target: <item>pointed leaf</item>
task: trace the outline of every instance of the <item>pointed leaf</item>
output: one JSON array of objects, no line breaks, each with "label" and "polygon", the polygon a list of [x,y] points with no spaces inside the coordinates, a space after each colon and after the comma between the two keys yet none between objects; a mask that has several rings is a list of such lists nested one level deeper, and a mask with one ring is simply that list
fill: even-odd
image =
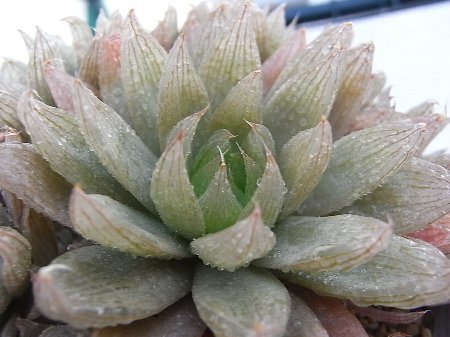
[{"label": "pointed leaf", "polygon": [[240,144],[245,152],[259,165],[262,170],[264,170],[266,165],[267,153],[268,148],[273,154],[275,151],[275,144],[271,134],[269,130],[263,125],[249,122],[250,128],[249,132]]},{"label": "pointed leaf", "polygon": [[274,157],[270,151],[266,148],[266,166],[262,176],[257,182],[257,186],[250,200],[241,214],[247,214],[252,210],[254,205],[257,204],[261,207],[263,221],[265,225],[270,227],[273,226],[279,215],[284,201],[284,196],[287,190],[279,169]]},{"label": "pointed leaf", "polygon": [[160,153],[159,145],[158,126],[158,90],[162,71],[168,55],[154,37],[144,30],[137,20],[134,11],[130,11],[125,20],[121,36],[122,40],[121,63],[122,61],[121,75],[123,80],[126,97],[131,123],[139,136],[150,149],[156,154]]},{"label": "pointed leaf", "polygon": [[71,32],[72,38],[72,48],[76,54],[78,61],[77,63],[79,64],[81,59],[85,56],[90,47],[90,44],[93,38],[91,29],[85,21],[75,16],[70,16],[72,17],[67,17],[62,20],[69,24]]},{"label": "pointed leaf", "polygon": [[250,336],[271,337],[281,337],[285,331],[290,311],[290,300],[288,292],[281,282],[267,271],[258,269],[248,268],[240,269],[232,273],[212,269],[206,266],[198,266],[195,274],[193,288],[193,298],[200,316],[217,337],[225,337],[229,336],[238,337]]},{"label": "pointed leaf", "polygon": [[73,101],[72,97],[73,85],[75,78],[63,71],[61,66],[58,66],[59,60],[47,60],[43,65],[43,75],[51,93],[55,103],[56,103],[56,106],[68,112],[73,112]]},{"label": "pointed leaf", "polygon": [[70,191],[71,186],[60,176],[51,170],[48,164],[37,152],[32,145],[28,144],[8,143],[2,143],[0,146],[0,179],[0,186],[4,189],[13,193],[26,204],[37,211],[44,214],[50,218],[63,224],[69,226],[67,208]]},{"label": "pointed leaf", "polygon": [[79,129],[78,122],[73,115],[47,105],[34,99],[31,91],[27,91],[21,97],[18,104],[19,115],[37,149],[48,162],[53,170],[61,175],[72,184],[78,183],[90,193],[100,193],[118,197],[132,203],[132,196],[123,189],[99,161],[97,157],[89,148]]},{"label": "pointed leaf", "polygon": [[262,65],[261,72],[262,70],[263,86],[263,92],[267,93],[285,66],[293,59],[298,56],[299,53],[306,48],[306,44],[305,29],[298,29],[292,36],[289,40],[285,41]]},{"label": "pointed leaf", "polygon": [[329,56],[337,51],[347,49],[350,45],[353,35],[353,25],[347,22],[337,26],[326,30],[310,43],[305,50],[301,53],[291,62],[286,65],[276,80],[268,94],[268,98],[271,98],[285,82],[295,74],[299,74],[304,73],[311,68],[312,64],[316,64],[321,60],[328,58]]},{"label": "pointed leaf", "polygon": [[88,239],[99,243],[104,246],[113,248],[139,256],[146,257],[153,257],[166,259],[175,258],[182,258],[190,256],[186,243],[171,234],[160,220],[149,216],[126,206],[106,196],[97,194],[86,194],[76,186],[72,193],[69,209],[70,219],[75,229],[82,235]]},{"label": "pointed leaf", "polygon": [[360,306],[380,305],[407,309],[427,305],[432,305],[445,302],[450,299],[450,265],[448,260],[436,247],[421,241],[414,241],[398,236],[394,236],[392,241],[388,248],[381,252],[365,264],[346,272],[292,273],[288,274],[288,280],[303,285],[317,292],[335,297],[348,299]]},{"label": "pointed leaf", "polygon": [[262,97],[262,89],[261,70],[256,70],[245,77],[234,86],[213,114],[209,124],[210,129],[215,130],[222,128],[228,130],[237,135],[248,133],[249,127],[246,121],[257,123],[261,123],[261,118],[260,113]]},{"label": "pointed leaf", "polygon": [[58,254],[58,249],[57,234],[55,230],[55,225],[52,221],[41,214],[27,207],[24,207],[19,228],[23,236],[27,239],[31,246],[31,257],[33,265],[44,266],[50,263]]},{"label": "pointed leaf", "polygon": [[206,235],[191,242],[191,246],[193,253],[199,256],[205,264],[218,268],[221,270],[233,271],[238,268],[248,265],[253,260],[263,256],[275,246],[275,237],[269,228],[265,226],[262,220],[260,208],[257,205],[249,216],[237,222],[233,225],[216,233]]},{"label": "pointed leaf", "polygon": [[220,129],[213,133],[208,140],[199,151],[191,165],[191,182],[194,187],[195,192],[197,196],[202,195],[206,190],[221,164],[222,160],[221,154],[226,153],[231,147],[230,140],[234,137],[228,130]]},{"label": "pointed leaf", "polygon": [[261,266],[279,269],[286,271],[314,271],[337,270],[346,270],[366,262],[386,247],[390,242],[393,230],[391,225],[373,218],[350,215],[338,215],[327,217],[290,217],[276,226],[274,230],[277,240],[275,247],[265,257],[255,262]]},{"label": "pointed leaf", "polygon": [[177,12],[174,7],[169,5],[168,9],[166,11],[163,19],[151,33],[168,52],[171,49],[177,37],[178,33]]},{"label": "pointed leaf", "polygon": [[79,120],[81,130],[90,148],[94,150],[100,161],[114,177],[150,211],[154,211],[154,206],[150,196],[151,175],[156,162],[156,158],[125,121],[113,110],[94,96],[93,94],[78,81],[74,87],[74,107]]},{"label": "pointed leaf", "polygon": [[425,130],[422,124],[412,125],[388,124],[381,125],[355,132],[342,138],[334,143],[330,161],[318,185],[300,207],[300,213],[308,215],[322,215],[330,213],[350,204],[364,195],[371,192],[382,183],[386,181],[388,177],[399,171],[417,152],[424,137]]},{"label": "pointed leaf", "polygon": [[169,307],[157,315],[125,325],[120,326],[94,330],[92,337],[169,337],[202,337],[206,327],[199,317],[194,304],[190,296],[188,296]]},{"label": "pointed leaf", "polygon": [[260,68],[260,61],[259,54],[250,18],[250,3],[245,3],[239,12],[235,13],[231,19],[227,24],[228,29],[222,31],[205,56],[200,66],[199,72],[207,88],[213,109],[217,107],[234,85],[240,80],[250,73]]},{"label": "pointed leaf", "polygon": [[187,294],[191,288],[190,274],[190,263],[178,261],[161,261],[149,259],[137,258],[112,249],[99,246],[89,246],[68,252],[58,257],[48,266],[40,269],[34,279],[33,288],[36,304],[40,311],[50,318],[68,323],[76,328],[99,327],[129,323],[135,320],[147,317],[158,313]]},{"label": "pointed leaf", "polygon": [[270,129],[278,147],[280,147],[289,141],[289,139],[295,135],[300,131],[314,127],[318,124],[323,116],[328,116],[330,111],[339,85],[344,54],[341,49],[325,57],[317,63],[311,65],[308,69],[303,72],[295,74],[285,82],[273,96],[264,104],[263,117],[264,124]]},{"label": "pointed leaf", "polygon": [[121,55],[122,45],[121,36],[117,33],[115,33],[101,38],[99,47],[97,64],[98,68],[98,82],[102,101],[113,109],[129,124],[131,120],[127,105],[127,101],[125,93],[124,82],[122,79],[121,68]]},{"label": "pointed leaf", "polygon": [[19,94],[23,92],[27,88],[28,84],[27,83],[28,79],[27,72],[27,66],[23,63],[19,61],[13,59],[3,58],[2,63],[0,67],[0,90],[4,90],[13,93]]},{"label": "pointed leaf", "polygon": [[186,166],[184,143],[189,141],[185,136],[185,130],[181,129],[175,139],[168,145],[158,161],[152,177],[151,195],[160,216],[166,225],[174,232],[187,238],[192,238],[200,236],[205,233],[205,223],[201,209],[193,188],[190,182]]},{"label": "pointed leaf", "polygon": [[79,77],[92,91],[99,92],[99,69],[98,63],[99,57],[99,53],[101,41],[97,36],[92,41],[89,47],[84,56],[80,62],[79,73]]},{"label": "pointed leaf", "polygon": [[[28,71],[29,87],[37,91],[43,102],[50,105],[54,105],[53,99],[43,74],[43,66],[44,62],[50,59],[62,59],[55,45],[50,42],[41,30],[37,29],[32,49],[30,51],[30,56],[28,66]],[[62,67],[62,63],[58,63],[58,67]]]},{"label": "pointed leaf", "polygon": [[295,211],[317,185],[328,164],[331,155],[332,135],[331,127],[324,118],[316,127],[300,132],[289,140],[283,147],[279,159],[279,164],[282,175],[288,189],[283,206],[282,215],[284,217]]},{"label": "pointed leaf", "polygon": [[443,214],[450,213],[450,172],[442,167],[418,158],[413,158],[411,162],[394,175],[383,185],[370,194],[357,201],[346,210],[355,214],[357,214],[376,217],[380,219],[390,218],[395,225],[395,232],[401,234],[421,229],[427,225],[441,217]]},{"label": "pointed leaf", "polygon": [[17,115],[17,109],[18,95],[7,91],[0,90],[0,121],[1,125],[7,125],[15,129],[20,132],[24,131],[24,127],[20,121]]},{"label": "pointed leaf", "polygon": [[24,237],[15,230],[8,227],[0,226],[0,283],[0,287],[4,287],[11,296],[18,297],[25,291],[29,281],[29,273],[31,265],[31,245]]},{"label": "pointed leaf", "polygon": [[232,190],[228,179],[226,163],[222,163],[219,167],[204,194],[199,199],[199,204],[202,210],[207,233],[212,233],[217,232],[235,223],[242,210],[242,206],[237,199]]},{"label": "pointed leaf", "polygon": [[366,93],[372,78],[372,64],[374,49],[373,43],[366,43],[355,49],[351,50],[347,53],[345,69],[343,71],[342,82],[336,96],[336,98],[329,116],[329,120],[333,128],[333,138],[338,139],[345,135],[348,129],[348,125],[352,122],[356,114],[360,113],[363,105]]},{"label": "pointed leaf", "polygon": [[172,128],[182,119],[204,108],[208,105],[208,97],[207,92],[191,60],[186,43],[186,35],[182,33],[171,50],[161,78],[159,96],[159,133],[161,148],[163,149],[166,143],[166,139]]}]

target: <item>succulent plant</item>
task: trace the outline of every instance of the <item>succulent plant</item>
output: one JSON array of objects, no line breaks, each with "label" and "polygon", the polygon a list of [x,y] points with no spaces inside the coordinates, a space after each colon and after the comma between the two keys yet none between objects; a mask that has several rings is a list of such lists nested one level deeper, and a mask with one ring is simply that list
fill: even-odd
[{"label": "succulent plant", "polygon": [[[403,113],[397,112],[391,102],[383,74],[372,73],[373,43],[351,48],[352,26],[349,22],[327,30],[307,45],[304,30],[285,25],[282,6],[270,12],[247,3],[204,4],[194,7],[179,34],[173,8],[153,32],[143,29],[132,10],[124,19],[119,13],[99,18],[95,37],[81,19],[67,18],[73,33],[73,46],[38,29],[35,38],[23,34],[30,56],[28,66],[13,60],[5,60],[0,71],[0,139],[0,184],[3,202],[0,232],[0,310],[5,311],[11,301],[25,301],[31,273],[33,305],[48,319],[69,324],[49,327],[50,321],[41,322],[35,336],[55,336],[79,333],[73,327],[93,336],[202,336],[207,326],[216,337],[265,336],[338,336],[334,330],[353,328],[345,336],[364,336],[364,331],[344,303],[360,308],[371,305],[409,309],[450,301],[449,231],[450,187],[449,159],[443,155],[425,158],[421,152],[447,121],[433,111],[430,101]],[[22,318],[16,311],[7,322],[23,328],[38,314]]]}]

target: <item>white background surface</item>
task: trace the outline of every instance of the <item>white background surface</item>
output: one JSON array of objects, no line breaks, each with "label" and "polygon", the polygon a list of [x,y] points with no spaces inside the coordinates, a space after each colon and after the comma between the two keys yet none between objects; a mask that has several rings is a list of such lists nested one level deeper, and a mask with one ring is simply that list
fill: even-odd
[{"label": "white background surface", "polygon": [[[355,31],[355,44],[367,41],[373,41],[376,47],[374,69],[385,72],[399,111],[405,110],[427,99],[434,99],[439,103],[436,107],[437,112],[445,113],[450,100],[450,0],[430,5],[353,20]],[[60,34],[65,40],[71,41],[67,24],[59,21],[63,17],[75,15],[84,18],[86,14],[85,2],[81,0],[40,0],[36,1],[24,0],[8,1],[7,6],[2,4],[0,12],[0,56],[17,58],[23,61],[27,60],[26,50],[17,29],[21,29],[33,35],[35,24],[47,32]],[[154,27],[170,3],[181,10],[182,20],[191,4],[199,0],[189,1],[174,0],[168,1],[109,0],[105,2],[110,9],[118,8],[124,13],[131,8],[135,8],[138,16],[147,19],[141,23],[149,28]],[[445,149],[450,153],[450,127],[449,126],[431,146],[430,150]],[[312,38],[323,28],[315,26],[309,29],[307,37]]]}]

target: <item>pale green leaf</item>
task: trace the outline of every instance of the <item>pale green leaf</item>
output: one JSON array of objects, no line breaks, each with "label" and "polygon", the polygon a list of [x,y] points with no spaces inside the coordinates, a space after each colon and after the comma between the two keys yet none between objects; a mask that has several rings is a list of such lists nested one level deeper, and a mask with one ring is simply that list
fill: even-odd
[{"label": "pale green leaf", "polygon": [[0,287],[4,287],[9,295],[16,297],[21,296],[26,289],[29,281],[29,275],[31,264],[31,246],[27,239],[15,230],[8,227],[0,226]]},{"label": "pale green leaf", "polygon": [[285,331],[290,311],[290,301],[289,294],[284,285],[266,270],[250,268],[240,269],[232,273],[223,271],[217,271],[201,264],[196,270],[192,292],[194,301],[200,316],[212,331],[216,337],[245,337],[249,336],[270,337],[282,337]]},{"label": "pale green leaf", "polygon": [[77,57],[77,63],[80,64],[80,62],[84,57],[89,49],[93,37],[91,29],[85,21],[79,18],[74,16],[70,16],[62,19],[69,24],[71,32],[72,40],[72,47]]},{"label": "pale green leaf", "polygon": [[242,211],[242,207],[232,190],[228,177],[226,164],[223,161],[219,166],[215,174],[204,193],[200,197],[198,202],[202,210],[207,233],[212,233],[217,232],[235,223]]},{"label": "pale green leaf", "polygon": [[168,52],[171,49],[178,35],[178,31],[177,12],[175,7],[169,5],[165,13],[163,20],[159,21],[158,25],[156,27],[151,33]]},{"label": "pale green leaf", "polygon": [[126,206],[106,196],[97,194],[85,194],[80,188],[75,187],[70,200],[69,213],[71,221],[76,231],[88,239],[99,243],[104,246],[113,248],[139,256],[161,258],[165,259],[190,257],[187,248],[187,244],[172,234],[168,230],[160,220]]},{"label": "pale green leaf", "polygon": [[213,109],[218,106],[228,93],[239,81],[250,73],[260,68],[260,59],[255,37],[253,31],[250,15],[249,3],[245,3],[240,11],[235,13],[226,25],[227,29],[223,29],[211,46],[200,65],[199,72],[207,88]]},{"label": "pale green leaf", "polygon": [[182,33],[169,53],[169,57],[161,78],[159,96],[159,114],[158,119],[160,143],[163,150],[166,143],[166,139],[172,128],[182,119],[205,108],[208,104],[208,96],[205,88],[193,65],[186,43],[186,35]]},{"label": "pale green leaf", "polygon": [[262,114],[264,123],[270,130],[275,140],[278,149],[287,142],[300,131],[315,127],[320,121],[323,116],[328,116],[332,106],[337,91],[339,86],[344,60],[344,54],[342,50],[338,50],[324,57],[304,71],[295,74],[284,83],[270,99],[266,101]]},{"label": "pale green leaf", "polygon": [[244,138],[240,144],[245,152],[259,165],[263,171],[266,165],[267,150],[268,148],[271,153],[275,153],[275,144],[271,134],[269,130],[265,126],[261,124],[253,123],[249,122],[250,127],[250,131]]},{"label": "pale green leaf", "polygon": [[351,300],[355,304],[363,306],[374,305],[379,305],[406,309],[447,302],[450,298],[450,261],[437,248],[422,241],[414,241],[398,236],[394,236],[392,242],[388,247],[365,264],[346,272],[292,273],[286,275],[291,282],[298,283],[322,294]]},{"label": "pale green leaf", "polygon": [[266,166],[261,178],[257,180],[256,187],[252,196],[242,213],[244,216],[252,210],[254,205],[257,204],[261,207],[262,213],[262,218],[265,225],[270,227],[274,225],[281,211],[284,200],[284,196],[287,190],[279,168],[272,153],[266,148]]},{"label": "pale green leaf", "polygon": [[133,202],[131,195],[125,191],[119,183],[113,178],[99,161],[96,155],[89,148],[83,136],[80,131],[78,123],[74,116],[60,109],[51,107],[34,99],[32,91],[26,91],[21,97],[18,103],[18,114],[38,151],[49,163],[51,168],[72,184],[79,184],[90,193],[97,193],[120,197],[123,201]]},{"label": "pale green leaf", "polygon": [[316,127],[300,132],[289,140],[283,147],[279,159],[279,164],[282,175],[288,189],[283,206],[282,215],[284,217],[295,211],[317,185],[328,164],[331,155],[332,137],[331,127],[324,118]]},{"label": "pale green leaf", "polygon": [[20,132],[24,131],[24,127],[20,121],[17,115],[17,104],[19,96],[18,94],[6,91],[0,90],[0,123],[3,125],[7,125],[15,129]]},{"label": "pale green leaf", "polygon": [[275,247],[263,258],[255,262],[261,266],[279,269],[286,271],[314,271],[337,270],[347,270],[366,262],[386,247],[390,242],[393,230],[391,225],[377,219],[346,214],[327,217],[290,217],[277,225],[274,230],[277,240]]},{"label": "pale green leaf", "polygon": [[[44,103],[51,105],[55,105],[50,91],[43,75],[43,66],[44,62],[50,59],[61,59],[59,52],[54,44],[47,37],[38,27],[32,48],[29,52],[28,73],[29,87],[37,91]],[[58,66],[62,67],[62,63],[58,63]]]},{"label": "pale green leaf", "polygon": [[158,113],[159,109],[158,98],[158,90],[163,68],[167,58],[167,54],[159,43],[147,32],[142,27],[137,20],[134,11],[130,11],[125,20],[121,35],[122,42],[121,57],[121,74],[123,81],[131,124],[134,128],[138,135],[151,150],[156,154],[160,154],[158,128]]},{"label": "pale green leaf", "polygon": [[80,62],[79,73],[79,77],[92,91],[99,92],[99,78],[98,80],[99,70],[98,62],[99,56],[99,52],[101,41],[99,37],[95,37],[92,41],[89,47],[84,56]]},{"label": "pale green leaf", "polygon": [[[187,238],[192,238],[200,236],[204,234],[206,229],[202,211],[194,191],[194,189],[190,182],[186,165],[186,153],[190,147],[190,138],[185,135],[193,132],[181,127],[177,137],[168,145],[158,161],[152,177],[151,195],[160,216],[164,222],[171,230],[180,235]],[[189,142],[189,147],[184,144]]]},{"label": "pale green leaf", "polygon": [[44,315],[55,320],[66,322],[76,328],[102,327],[120,324],[124,324],[156,314],[183,297],[191,290],[191,265],[183,261],[163,261],[136,257],[108,248],[94,245],[70,251],[58,257],[48,266],[40,269],[33,281],[33,291],[36,305]]},{"label": "pale green leaf", "polygon": [[216,233],[203,236],[192,241],[191,244],[192,252],[200,257],[205,264],[218,268],[222,270],[233,271],[238,268],[246,266],[253,260],[263,256],[275,246],[275,236],[267,226],[263,223],[261,215],[261,210],[257,205],[249,216],[237,222],[231,226]]},{"label": "pale green leaf", "polygon": [[240,135],[247,133],[249,130],[249,126],[246,122],[262,123],[260,113],[262,97],[262,87],[261,70],[256,70],[245,77],[235,85],[214,112],[209,123],[210,130],[225,129],[230,130],[233,134]]},{"label": "pale green leaf", "polygon": [[388,177],[397,172],[418,152],[425,133],[424,124],[385,124],[354,132],[336,141],[333,146],[330,161],[318,185],[300,207],[300,213],[307,215],[324,215],[340,209],[351,204],[356,200],[369,193],[386,181]]},{"label": "pale green leaf", "polygon": [[350,45],[353,35],[353,28],[352,24],[347,22],[335,27],[327,29],[310,43],[308,45],[306,49],[284,67],[268,94],[268,98],[270,98],[277,93],[278,89],[293,76],[306,72],[311,68],[312,64],[316,64],[321,60],[325,59],[337,51],[342,50],[346,50]]},{"label": "pale green leaf", "polygon": [[395,225],[395,232],[402,234],[418,230],[438,219],[444,214],[450,213],[450,172],[442,167],[418,158],[414,158],[411,162],[395,174],[380,187],[368,195],[357,201],[345,210],[351,213],[374,217],[382,219],[390,219]]},{"label": "pale green leaf", "polygon": [[342,77],[342,82],[337,93],[329,118],[330,123],[333,129],[333,138],[338,139],[345,135],[348,129],[348,125],[352,122],[356,114],[360,113],[363,106],[366,93],[370,85],[372,78],[372,64],[374,49],[373,43],[367,43],[349,51],[346,57],[346,62]]},{"label": "pale green leaf", "polygon": [[199,317],[191,297],[188,296],[167,308],[157,315],[125,325],[94,330],[91,337],[181,337],[202,337],[206,329],[206,327]]},{"label": "pale green leaf", "polygon": [[27,66],[20,61],[12,59],[6,58],[2,58],[2,63],[0,67],[0,90],[4,90],[13,93],[19,94],[23,92],[28,86],[27,81],[28,81],[27,70]]},{"label": "pale green leaf", "polygon": [[313,311],[299,296],[292,292],[290,292],[291,302],[291,311],[288,323],[286,332],[282,337],[330,337],[326,330],[323,326],[318,318]]},{"label": "pale green leaf", "polygon": [[261,168],[248,154],[241,150],[241,155],[243,159],[245,172],[245,188],[243,200],[243,204],[245,205],[249,202],[258,186],[258,181],[262,176],[264,172],[264,168]]},{"label": "pale green leaf", "polygon": [[75,111],[79,120],[80,127],[87,143],[110,173],[120,183],[150,211],[154,211],[154,206],[150,196],[151,175],[157,159],[131,128],[117,113],[108,106],[102,102],[78,81],[74,87],[74,105]]},{"label": "pale green leaf", "polygon": [[13,193],[27,205],[39,212],[44,214],[53,220],[57,221],[65,225],[69,225],[68,212],[67,208],[70,191],[71,186],[59,175],[52,171],[48,164],[37,152],[32,145],[28,144],[8,143],[0,143],[0,150],[0,186],[1,188]]}]

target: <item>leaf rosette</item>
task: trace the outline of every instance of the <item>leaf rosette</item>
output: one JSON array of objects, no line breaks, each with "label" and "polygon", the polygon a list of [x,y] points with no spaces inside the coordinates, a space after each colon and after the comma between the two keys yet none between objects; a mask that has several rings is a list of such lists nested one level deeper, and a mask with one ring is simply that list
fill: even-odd
[{"label": "leaf rosette", "polygon": [[[431,111],[426,103],[402,114],[393,109],[383,89],[385,76],[372,73],[373,44],[351,48],[352,25],[348,23],[329,29],[307,45],[302,31],[284,24],[282,6],[269,13],[251,4],[222,4],[210,7],[203,4],[193,9],[179,34],[173,8],[152,33],[141,26],[132,10],[124,19],[119,13],[100,17],[95,37],[81,20],[68,18],[73,34],[72,48],[56,37],[38,30],[34,38],[24,35],[31,58],[27,66],[14,61],[4,62],[0,72],[0,122],[10,128],[1,130],[0,185],[7,212],[4,225],[17,227],[30,243],[17,232],[3,230],[16,241],[0,240],[1,258],[0,296],[1,309],[24,292],[31,260],[42,266],[33,279],[34,302],[45,316],[79,329],[93,328],[92,336],[139,334],[146,329],[156,335],[202,336],[206,326],[217,336],[299,336],[306,330],[317,336],[329,335],[316,301],[323,301],[350,322],[358,324],[348,311],[330,299],[286,288],[287,282],[298,283],[321,294],[348,300],[360,305],[379,305],[410,308],[441,303],[450,300],[450,266],[446,256],[432,244],[408,238],[438,220],[450,210],[450,174],[444,166],[419,158],[425,145],[447,121]],[[41,252],[54,243],[55,231],[63,225],[71,234],[85,239],[79,247],[66,252],[44,267],[50,256]],[[12,270],[8,263],[15,248],[20,269]],[[32,225],[36,220],[46,224],[47,233]],[[173,332],[173,324],[184,328]]]}]

